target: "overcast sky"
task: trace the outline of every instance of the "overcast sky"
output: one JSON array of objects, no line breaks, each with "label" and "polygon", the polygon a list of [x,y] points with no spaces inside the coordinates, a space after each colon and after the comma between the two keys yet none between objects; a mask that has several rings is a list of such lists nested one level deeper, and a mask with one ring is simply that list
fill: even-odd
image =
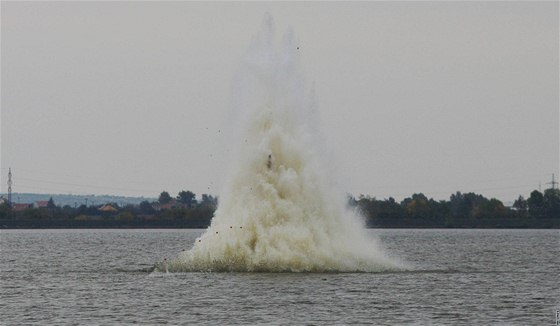
[{"label": "overcast sky", "polygon": [[1,190],[5,193],[8,169],[13,168],[13,192],[140,195],[155,197],[164,189],[175,195],[180,189],[219,195],[224,176],[227,142],[221,131],[227,121],[234,72],[267,11],[273,16],[280,32],[292,27],[298,39],[307,82],[314,85],[325,141],[334,158],[342,192],[400,199],[418,191],[437,199],[446,199],[454,191],[474,192],[508,201],[546,184],[559,169],[559,9],[557,1],[544,2],[378,2],[332,3],[46,2],[1,2]]}]

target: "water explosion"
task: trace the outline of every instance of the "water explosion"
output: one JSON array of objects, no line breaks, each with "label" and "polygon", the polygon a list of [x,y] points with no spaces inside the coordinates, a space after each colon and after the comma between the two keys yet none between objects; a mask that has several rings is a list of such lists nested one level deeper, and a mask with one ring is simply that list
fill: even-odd
[{"label": "water explosion", "polygon": [[343,195],[339,195],[327,181],[329,177],[323,160],[317,151],[318,138],[313,120],[313,105],[305,91],[303,77],[298,61],[300,51],[292,32],[287,32],[280,43],[276,39],[272,17],[266,16],[260,34],[253,40],[236,81],[241,90],[236,96],[236,105],[241,108],[244,128],[239,138],[239,164],[233,169],[209,228],[196,240],[192,248],[179,254],[177,258],[159,265],[158,270],[171,272],[198,271],[333,272],[379,271],[397,268],[397,264],[382,252],[375,241],[369,238],[355,214],[346,209]]}]

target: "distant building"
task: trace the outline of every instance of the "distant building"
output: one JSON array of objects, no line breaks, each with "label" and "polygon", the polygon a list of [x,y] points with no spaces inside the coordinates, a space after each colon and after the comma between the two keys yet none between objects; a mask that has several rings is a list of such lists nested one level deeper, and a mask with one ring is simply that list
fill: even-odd
[{"label": "distant building", "polygon": [[160,203],[158,202],[153,202],[151,205],[154,210],[159,212],[162,209]]},{"label": "distant building", "polygon": [[33,208],[33,204],[31,203],[12,203],[12,210],[17,212],[19,211],[23,211],[27,209]]},{"label": "distant building", "polygon": [[49,201],[36,201],[34,205],[34,208],[49,208]]},{"label": "distant building", "polygon": [[110,204],[106,204],[106,205],[101,206],[98,210],[102,212],[106,212],[110,213],[112,212],[116,212],[119,210],[117,209],[111,205]]},{"label": "distant building", "polygon": [[0,196],[0,205],[8,205],[8,200],[2,196]]},{"label": "distant building", "polygon": [[188,208],[188,205],[185,204],[177,201],[176,199],[171,199],[170,202],[169,202],[165,204],[156,203],[152,204],[153,209],[157,211],[173,209],[182,208]]},{"label": "distant building", "polygon": [[171,209],[176,207],[177,203],[178,202],[174,199],[171,199],[168,203],[160,205],[161,210],[166,210]]}]

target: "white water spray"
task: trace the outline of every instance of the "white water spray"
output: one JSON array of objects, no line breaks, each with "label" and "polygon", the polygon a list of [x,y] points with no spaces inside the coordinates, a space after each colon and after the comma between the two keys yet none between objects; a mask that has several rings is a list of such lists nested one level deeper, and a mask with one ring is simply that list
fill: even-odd
[{"label": "white water spray", "polygon": [[397,264],[383,254],[374,240],[368,238],[358,218],[346,209],[344,195],[339,195],[327,181],[329,176],[318,149],[311,102],[305,91],[303,76],[298,63],[299,49],[291,32],[286,33],[281,43],[276,40],[272,18],[267,16],[261,33],[253,41],[236,82],[240,89],[235,105],[241,109],[243,133],[239,135],[238,166],[230,171],[230,177],[209,228],[196,240],[192,249],[183,252],[174,260],[166,262],[168,271],[261,271],[278,272],[379,271],[397,268]]}]

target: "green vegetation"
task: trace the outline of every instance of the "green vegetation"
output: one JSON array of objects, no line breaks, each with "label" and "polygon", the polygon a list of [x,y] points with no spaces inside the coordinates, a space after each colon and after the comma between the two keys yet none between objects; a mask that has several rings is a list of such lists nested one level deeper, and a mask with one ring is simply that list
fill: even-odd
[{"label": "green vegetation", "polygon": [[163,191],[160,195],[158,201],[161,204],[165,204],[169,203],[172,199],[170,195],[167,191]]},{"label": "green vegetation", "polygon": [[[421,193],[415,194],[399,202],[392,198],[380,200],[367,196],[360,196],[356,198],[349,196],[348,200],[349,206],[364,216],[367,227],[380,227],[469,228],[560,228],[560,189],[547,189],[542,193],[536,190],[531,193],[528,199],[520,196],[511,207],[504,206],[502,202],[494,198],[489,199],[479,194],[458,192],[451,195],[449,200],[437,201]],[[157,201],[143,201],[138,204],[128,204],[120,206],[115,202],[103,205],[59,206],[51,199],[44,205],[38,207],[16,206],[10,207],[6,203],[0,204],[0,228],[204,228],[209,225],[218,203],[218,198],[203,193],[199,202],[192,191],[182,191],[174,198],[164,190],[159,196]]]},{"label": "green vegetation", "polygon": [[195,194],[189,191],[181,191],[177,198],[173,198],[164,190],[160,195],[158,201],[150,202],[146,200],[141,202],[137,205],[129,204],[121,206],[117,203],[110,203],[102,205],[83,205],[72,207],[68,205],[58,206],[50,199],[46,207],[10,207],[6,204],[0,204],[0,228],[204,228],[209,225],[217,204],[217,198],[210,195],[204,194],[200,203],[197,202]]},{"label": "green vegetation", "polygon": [[475,193],[462,193],[458,192],[450,196],[450,201],[437,201],[428,198],[422,193],[412,195],[399,203],[392,198],[381,200],[364,196],[357,198],[349,197],[350,206],[357,210],[365,218],[367,227],[406,227],[489,228],[560,228],[560,189],[547,189],[544,193],[534,190],[527,201],[521,196],[516,200],[511,208],[504,206],[502,202],[494,198],[490,199]]}]

